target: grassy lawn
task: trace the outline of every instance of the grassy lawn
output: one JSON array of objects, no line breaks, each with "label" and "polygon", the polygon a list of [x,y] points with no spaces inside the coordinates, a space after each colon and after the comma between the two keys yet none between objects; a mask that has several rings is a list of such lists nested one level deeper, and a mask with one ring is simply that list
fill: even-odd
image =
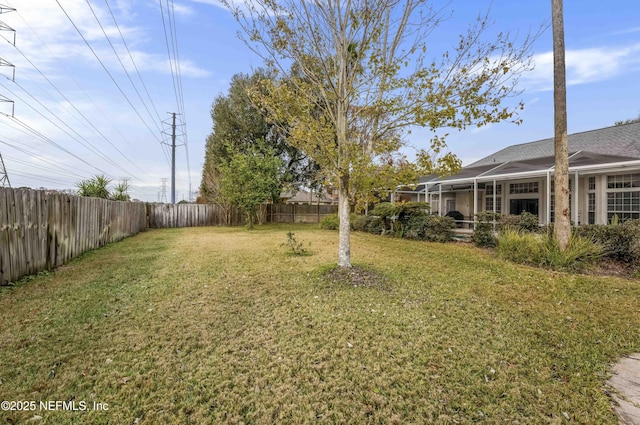
[{"label": "grassy lawn", "polygon": [[[85,255],[52,273],[0,291],[0,401],[71,401],[86,411],[36,409],[24,412],[0,412],[0,423],[22,423],[38,415],[40,424],[283,423],[565,423],[617,424],[603,383],[610,363],[619,355],[640,350],[640,285],[638,281],[557,273],[505,263],[490,253],[468,245],[422,243],[357,233],[352,235],[352,261],[385,276],[380,284],[355,286],[329,279],[327,273],[337,256],[337,233],[310,227],[274,226],[248,231],[242,228],[195,228],[150,231]],[[282,246],[291,230],[313,255],[291,257]],[[100,403],[109,410],[93,410],[93,402]]]}]

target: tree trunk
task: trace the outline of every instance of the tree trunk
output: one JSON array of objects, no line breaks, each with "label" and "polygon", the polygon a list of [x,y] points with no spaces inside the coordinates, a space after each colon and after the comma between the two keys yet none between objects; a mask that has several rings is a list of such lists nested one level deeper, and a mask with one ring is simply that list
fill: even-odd
[{"label": "tree trunk", "polygon": [[[570,240],[571,229],[569,203],[569,175],[567,123],[566,96],[565,52],[564,39],[563,6],[563,0],[552,0],[553,49],[554,53],[554,131],[555,137],[554,141],[555,161],[554,173],[555,191],[554,199],[555,205],[555,214],[554,235],[561,250],[566,250]],[[578,181],[573,183],[577,185]]]},{"label": "tree trunk", "polygon": [[339,180],[339,199],[338,210],[340,226],[339,227],[339,241],[338,264],[339,267],[351,267],[350,256],[350,213],[349,190],[349,176],[341,176]]}]

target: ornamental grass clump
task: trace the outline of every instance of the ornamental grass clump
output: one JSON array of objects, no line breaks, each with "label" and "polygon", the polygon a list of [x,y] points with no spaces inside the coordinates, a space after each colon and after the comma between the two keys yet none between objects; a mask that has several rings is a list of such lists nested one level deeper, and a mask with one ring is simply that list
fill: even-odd
[{"label": "ornamental grass clump", "polygon": [[561,250],[554,238],[543,234],[527,233],[511,229],[506,229],[498,236],[497,250],[498,256],[513,262],[557,270],[578,271],[583,270],[594,264],[603,254],[602,246],[590,239],[574,235],[570,238],[569,245],[565,251]]}]

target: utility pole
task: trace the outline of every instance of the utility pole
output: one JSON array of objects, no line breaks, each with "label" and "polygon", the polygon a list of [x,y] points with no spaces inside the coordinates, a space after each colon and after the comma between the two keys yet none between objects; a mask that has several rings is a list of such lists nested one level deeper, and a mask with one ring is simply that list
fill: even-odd
[{"label": "utility pole", "polygon": [[[171,130],[171,144],[162,143],[171,147],[171,203],[175,203],[175,169],[176,143],[176,127],[176,117],[177,113],[169,113],[172,115]],[[163,124],[167,124],[167,122],[163,120]],[[167,134],[167,133],[163,131],[163,134]]]},{"label": "utility pole", "polygon": [[[11,187],[9,179],[1,152],[0,154],[0,185],[3,187]],[[9,31],[13,33],[13,42],[8,41],[15,46],[16,38],[16,34],[15,30],[4,23],[5,22],[0,21],[0,31]],[[12,81],[15,81],[15,66],[2,58],[0,58],[0,66],[8,66],[12,68]],[[12,104],[11,118],[14,116],[14,102],[3,95],[0,95],[0,102],[5,102]],[[0,4],[0,14],[15,11],[16,9]]]},{"label": "utility pole", "polygon": [[171,184],[171,203],[175,205],[175,160],[176,138],[176,113],[172,113],[172,161]]}]

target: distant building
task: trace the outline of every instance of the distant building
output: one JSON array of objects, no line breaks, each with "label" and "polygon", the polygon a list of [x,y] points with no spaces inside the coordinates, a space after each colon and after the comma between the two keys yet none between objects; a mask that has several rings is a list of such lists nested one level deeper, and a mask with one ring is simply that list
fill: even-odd
[{"label": "distant building", "polygon": [[284,192],[280,196],[282,203],[293,204],[329,205],[337,204],[337,199],[332,196],[321,193],[319,194],[305,190],[299,189],[301,190]]}]

